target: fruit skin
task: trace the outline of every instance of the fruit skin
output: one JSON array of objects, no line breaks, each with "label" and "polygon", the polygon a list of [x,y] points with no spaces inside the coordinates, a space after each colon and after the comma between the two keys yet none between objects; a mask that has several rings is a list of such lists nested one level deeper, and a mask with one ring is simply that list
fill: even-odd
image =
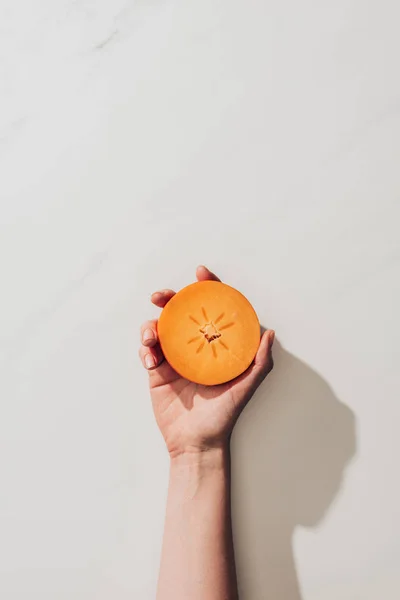
[{"label": "fruit skin", "polygon": [[[243,373],[252,363],[260,343],[260,325],[256,312],[245,296],[234,288],[224,283],[215,281],[200,281],[186,286],[173,296],[164,308],[160,316],[157,327],[161,348],[167,361],[181,377],[202,385],[216,385],[228,382]],[[216,325],[212,328],[209,323],[216,320]],[[217,339],[215,328],[220,328]],[[208,342],[205,333],[212,341]]]}]

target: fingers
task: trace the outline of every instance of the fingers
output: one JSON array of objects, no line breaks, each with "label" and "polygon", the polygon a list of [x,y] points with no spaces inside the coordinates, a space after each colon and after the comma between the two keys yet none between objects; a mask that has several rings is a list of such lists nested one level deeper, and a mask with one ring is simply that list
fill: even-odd
[{"label": "fingers", "polygon": [[141,339],[141,345],[139,351],[139,355],[143,365],[148,370],[156,368],[164,359],[160,344],[158,343],[157,324],[157,319],[145,321],[140,327]]},{"label": "fingers", "polygon": [[[163,289],[153,293],[151,296],[151,302],[160,308],[163,308],[175,294],[175,291],[168,289]],[[217,276],[206,267],[203,265],[199,265],[196,270],[196,276],[198,281],[212,280],[217,281],[221,281]]]},{"label": "fingers", "polygon": [[210,280],[217,281],[221,281],[217,276],[206,267],[203,265],[201,265],[197,267],[196,272],[197,280],[200,281]]},{"label": "fingers", "polygon": [[148,370],[154,369],[160,365],[164,359],[160,346],[158,344],[152,347],[149,347],[142,345],[139,350],[139,356],[141,360],[144,367]]},{"label": "fingers", "polygon": [[158,340],[157,331],[157,321],[158,320],[155,319],[146,321],[142,324],[140,332],[142,344],[147,347],[154,347]]},{"label": "fingers", "polygon": [[[139,355],[143,365],[149,372],[151,388],[171,382],[179,378],[179,374],[176,373],[165,359],[160,346],[157,333],[157,319],[145,321],[141,327],[141,346],[139,350]],[[164,308],[175,294],[175,291],[170,289],[162,289],[151,294],[151,302],[159,308]],[[220,281],[220,279],[205,266],[202,265],[196,268],[196,276],[198,281],[203,281],[207,280]]]},{"label": "fingers", "polygon": [[167,361],[166,361],[159,344],[157,343],[154,347],[149,347],[142,345],[139,349],[139,356],[144,367],[147,371],[149,375],[149,384],[151,390],[163,385],[170,384],[180,378],[180,377],[173,369]]},{"label": "fingers", "polygon": [[[162,289],[151,294],[151,302],[159,308],[163,308],[175,294],[175,291],[170,289]],[[212,280],[215,281],[221,281],[217,276],[206,267],[203,265],[199,265],[196,270],[196,276],[198,281]]]},{"label": "fingers", "polygon": [[159,291],[154,292],[151,296],[151,302],[157,306],[161,308],[163,308],[167,303],[175,294],[174,290],[168,289],[164,289]]},{"label": "fingers", "polygon": [[159,342],[157,330],[157,319],[144,322],[141,327],[141,345],[139,349],[139,356],[144,367],[148,371],[150,383],[150,388],[153,389],[159,386],[170,383],[179,378],[179,375],[176,373],[165,359]]}]

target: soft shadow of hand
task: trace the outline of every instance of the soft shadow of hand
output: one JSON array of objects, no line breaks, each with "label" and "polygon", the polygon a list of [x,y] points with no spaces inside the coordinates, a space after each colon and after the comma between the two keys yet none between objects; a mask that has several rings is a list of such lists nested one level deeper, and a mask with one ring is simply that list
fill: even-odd
[{"label": "soft shadow of hand", "polygon": [[337,399],[328,384],[311,368],[283,349],[279,342],[275,340],[274,353],[275,368],[244,411],[235,429],[232,441],[233,469],[233,508],[235,545],[241,600],[302,600],[294,558],[292,539],[296,526],[314,527],[321,521],[339,491],[345,467],[356,452],[355,417],[351,410]]}]

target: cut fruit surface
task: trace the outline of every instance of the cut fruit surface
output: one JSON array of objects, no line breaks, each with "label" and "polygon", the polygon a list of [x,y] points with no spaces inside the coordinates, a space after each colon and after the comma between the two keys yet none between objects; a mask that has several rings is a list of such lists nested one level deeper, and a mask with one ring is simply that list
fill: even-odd
[{"label": "cut fruit surface", "polygon": [[260,344],[260,324],[254,309],[248,300],[237,290],[221,282],[207,280],[191,284],[176,293],[162,310],[158,323],[158,335],[165,358],[181,376],[191,381],[206,385],[214,385],[227,382],[244,372],[252,362]]}]

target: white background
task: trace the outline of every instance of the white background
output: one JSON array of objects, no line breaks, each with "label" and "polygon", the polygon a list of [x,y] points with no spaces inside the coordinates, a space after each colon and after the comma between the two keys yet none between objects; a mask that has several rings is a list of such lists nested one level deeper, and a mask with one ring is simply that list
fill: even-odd
[{"label": "white background", "polygon": [[146,376],[137,356],[140,322],[159,313],[149,302],[150,293],[161,287],[179,288],[193,281],[196,264],[204,263],[251,300],[263,324],[276,329],[275,370],[242,415],[233,439],[233,514],[240,588],[243,600],[390,600],[400,598],[399,439],[400,175],[400,9],[397,0],[273,1],[245,0],[2,0],[0,7],[0,275],[0,403],[0,597],[5,600],[148,600],[155,596],[168,473],[168,459],[151,411]]}]

